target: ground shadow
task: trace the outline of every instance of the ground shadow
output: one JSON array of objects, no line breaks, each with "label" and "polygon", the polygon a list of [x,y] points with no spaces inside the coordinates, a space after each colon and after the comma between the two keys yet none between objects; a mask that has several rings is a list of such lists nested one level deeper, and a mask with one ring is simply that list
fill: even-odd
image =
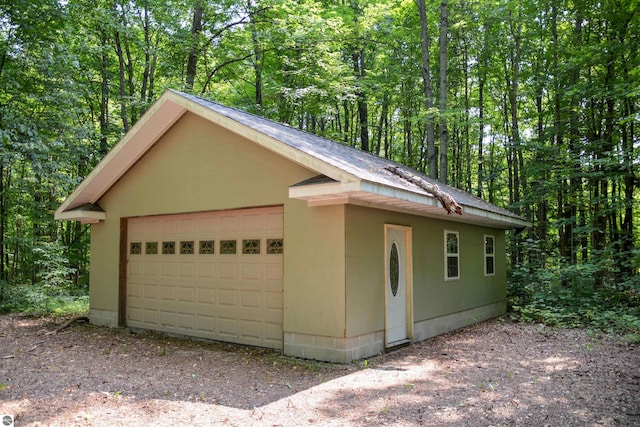
[{"label": "ground shadow", "polygon": [[125,416],[127,411],[135,411],[135,420],[156,420],[163,417],[180,417],[183,410],[220,423],[239,417],[267,425],[278,424],[283,416],[320,424],[361,425],[373,424],[434,425],[632,425],[640,420],[640,379],[636,369],[640,362],[638,349],[580,332],[527,326],[497,321],[476,325],[358,363],[337,365],[284,357],[275,351],[215,342],[205,342],[150,333],[133,334],[124,329],[111,329],[76,323],[57,334],[48,334],[62,322],[40,319],[0,316],[0,391],[0,413],[17,413],[21,424],[57,422],[63,413],[73,418],[73,422],[91,424],[91,417]]}]

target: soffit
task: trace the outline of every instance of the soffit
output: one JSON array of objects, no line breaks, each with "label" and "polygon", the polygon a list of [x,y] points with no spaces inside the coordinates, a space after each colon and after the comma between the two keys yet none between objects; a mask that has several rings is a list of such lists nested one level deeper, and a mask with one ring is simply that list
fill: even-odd
[{"label": "soffit", "polygon": [[506,211],[506,215],[500,212],[484,210],[471,205],[461,204],[463,211],[463,215],[447,214],[441,203],[427,193],[420,194],[413,192],[369,182],[364,182],[345,184],[328,182],[316,184],[311,183],[304,185],[297,185],[289,187],[289,196],[294,199],[305,200],[310,207],[344,204],[349,204],[387,210],[457,222],[481,225],[503,229],[526,228],[532,224]]}]

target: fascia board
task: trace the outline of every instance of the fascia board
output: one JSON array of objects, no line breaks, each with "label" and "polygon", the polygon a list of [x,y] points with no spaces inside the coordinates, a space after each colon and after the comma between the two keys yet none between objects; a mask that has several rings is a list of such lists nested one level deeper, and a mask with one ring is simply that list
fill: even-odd
[{"label": "fascia board", "polygon": [[289,187],[289,197],[293,199],[308,199],[332,196],[347,193],[361,191],[361,181],[354,181],[352,182],[345,182],[327,183],[311,185],[306,185]]},{"label": "fascia board", "polygon": [[[362,182],[362,191],[419,204],[425,206],[442,208],[442,204],[438,200],[431,196],[410,191],[369,182]],[[458,219],[464,223],[464,216],[474,217],[474,219],[482,218],[494,224],[500,224],[506,228],[513,228],[530,227],[531,223],[525,220],[494,212],[489,211],[466,205],[462,205],[463,213]],[[444,212],[442,216],[450,216]]]},{"label": "fascia board", "polygon": [[87,203],[96,203],[148,150],[187,110],[172,100],[177,96],[170,92],[166,92],[162,97],[158,99],[136,123],[108,153],[58,208],[55,214],[56,218],[70,208]]},{"label": "fascia board", "polygon": [[54,216],[56,220],[78,221],[85,222],[98,222],[106,219],[106,213],[104,212],[95,211],[79,209],[62,212],[56,212]]},{"label": "fascia board", "polygon": [[[307,200],[308,206],[321,206],[333,204],[343,204],[347,203],[360,204],[359,198],[355,193],[366,193],[394,200],[398,200],[422,206],[442,209],[443,214],[428,213],[429,217],[442,217],[459,222],[484,223],[506,229],[527,227],[532,226],[528,221],[466,205],[463,206],[463,216],[445,214],[440,202],[432,196],[366,181],[362,181],[355,183],[331,183],[294,187],[289,188],[289,198]],[[424,217],[425,212],[417,209],[402,208],[379,201],[372,203],[365,203],[365,205],[377,206],[382,209],[396,210]]]},{"label": "fascia board", "polygon": [[436,207],[440,206],[439,202],[434,198],[426,194],[422,194],[407,190],[371,182],[363,182],[362,191],[377,195],[414,203],[430,207]]},{"label": "fascia board", "polygon": [[506,228],[510,229],[515,228],[525,228],[533,226],[529,221],[497,213],[484,210],[469,206],[463,206],[464,214],[472,215],[478,218],[483,218],[493,223],[500,223]]},{"label": "fascia board", "polygon": [[56,218],[69,209],[87,203],[96,203],[155,143],[180,117],[188,111],[241,136],[306,168],[325,175],[342,182],[359,181],[356,176],[264,134],[257,130],[223,115],[169,90],[164,93],[108,153],[58,208],[55,214]]}]

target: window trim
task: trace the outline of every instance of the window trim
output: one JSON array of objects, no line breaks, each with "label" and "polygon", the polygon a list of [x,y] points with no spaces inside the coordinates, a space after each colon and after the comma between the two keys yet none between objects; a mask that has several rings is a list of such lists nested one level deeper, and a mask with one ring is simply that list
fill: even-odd
[{"label": "window trim", "polygon": [[[448,230],[444,230],[444,280],[446,281],[459,280],[461,276],[460,271],[460,237],[458,231]],[[457,253],[449,253],[448,251],[447,238],[450,233],[456,236],[457,248]],[[448,277],[448,261],[450,257],[452,258],[456,258],[457,264],[457,276]]]},{"label": "window trim", "polygon": [[[496,251],[495,244],[496,240],[494,235],[489,234],[485,234],[483,238],[483,253],[484,257],[483,258],[484,262],[483,264],[484,276],[494,276],[496,271],[496,259],[495,255]],[[487,238],[492,238],[492,244],[493,252],[489,254],[487,251]],[[487,261],[490,257],[492,260],[493,270],[492,274],[487,272]]]}]

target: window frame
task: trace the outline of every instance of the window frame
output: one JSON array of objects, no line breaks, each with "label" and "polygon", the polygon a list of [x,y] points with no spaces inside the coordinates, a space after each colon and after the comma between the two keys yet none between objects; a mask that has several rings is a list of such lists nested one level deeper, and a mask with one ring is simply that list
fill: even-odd
[{"label": "window frame", "polygon": [[[460,267],[460,237],[458,231],[448,230],[444,230],[444,280],[446,281],[459,280],[461,276]],[[453,253],[449,253],[448,248],[448,236],[450,233],[456,237],[456,246],[457,252]],[[449,276],[449,258],[455,258],[457,265],[457,276]]]},{"label": "window frame", "polygon": [[[495,245],[495,236],[490,234],[485,234],[483,238],[483,258],[484,262],[483,264],[484,276],[494,276],[496,271],[496,261],[495,252],[496,254]],[[492,241],[491,249],[492,247],[492,253],[487,253],[487,240],[489,237]],[[488,258],[492,260],[492,273],[487,272],[487,264]]]}]

